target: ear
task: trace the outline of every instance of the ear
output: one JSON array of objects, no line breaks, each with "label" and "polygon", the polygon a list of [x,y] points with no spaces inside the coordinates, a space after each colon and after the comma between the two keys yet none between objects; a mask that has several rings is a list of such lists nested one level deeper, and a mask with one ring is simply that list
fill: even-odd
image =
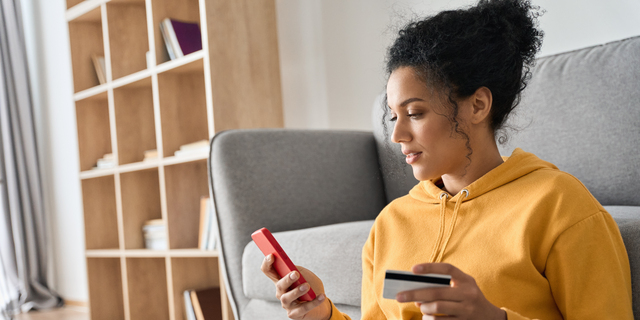
[{"label": "ear", "polygon": [[470,101],[472,108],[472,113],[470,118],[471,124],[477,124],[481,123],[486,120],[489,120],[489,116],[491,111],[492,105],[492,94],[490,90],[486,87],[481,87],[476,90],[476,92],[470,96]]}]

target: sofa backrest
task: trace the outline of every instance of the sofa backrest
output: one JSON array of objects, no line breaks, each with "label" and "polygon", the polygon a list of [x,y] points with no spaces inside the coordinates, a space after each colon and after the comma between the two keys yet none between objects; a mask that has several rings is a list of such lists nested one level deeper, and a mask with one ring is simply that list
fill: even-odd
[{"label": "sofa backrest", "polygon": [[323,131],[272,129],[254,129],[250,130],[232,130],[219,133],[213,138],[209,162],[210,185],[215,207],[218,232],[219,248],[222,252],[225,275],[236,319],[251,300],[243,294],[242,257],[245,246],[251,242],[251,233],[264,226],[274,233],[340,223],[374,219],[385,205],[383,186],[380,176],[374,139],[370,132]]},{"label": "sofa backrest", "polygon": [[503,155],[509,155],[514,148],[518,147],[554,164],[563,170],[577,177],[603,205],[640,205],[638,194],[640,187],[640,36],[624,40],[538,59],[532,78],[524,93],[523,98],[512,123],[521,128],[520,132],[511,134],[511,140],[501,151]]},{"label": "sofa backrest", "polygon": [[[637,195],[640,183],[640,36],[628,39],[538,59],[533,71],[533,76],[508,124],[519,130],[509,132],[509,142],[500,148],[502,155],[510,155],[513,150],[518,147],[556,165],[562,170],[570,173],[582,181],[596,198],[604,205],[640,205],[640,199]],[[417,182],[413,176],[410,166],[404,162],[399,146],[388,141],[392,130],[389,124],[385,136],[383,122],[384,94],[376,99],[373,108],[373,125],[387,198],[387,202],[406,194]]]}]

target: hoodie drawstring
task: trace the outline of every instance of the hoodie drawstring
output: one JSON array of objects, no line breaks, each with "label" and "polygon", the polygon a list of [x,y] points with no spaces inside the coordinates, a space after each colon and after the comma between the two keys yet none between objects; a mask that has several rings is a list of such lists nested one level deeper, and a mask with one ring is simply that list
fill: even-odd
[{"label": "hoodie drawstring", "polygon": [[443,192],[439,197],[441,202],[440,203],[441,210],[440,211],[440,222],[438,234],[436,242],[432,251],[432,253],[429,259],[429,262],[434,262],[437,253],[437,249],[438,249],[442,240],[442,237],[444,233],[445,221],[446,203],[448,196],[448,194]]},{"label": "hoodie drawstring", "polygon": [[[429,261],[439,263],[442,259],[447,246],[450,239],[457,220],[458,214],[459,209],[463,201],[467,199],[469,195],[469,191],[466,189],[460,190],[460,197],[456,203],[454,207],[453,215],[448,234],[436,259],[434,261],[435,254],[442,241],[444,231],[445,221],[446,203],[448,195],[445,193],[440,194],[441,205],[440,224],[440,228],[435,246]],[[464,197],[461,195],[464,193]]]}]

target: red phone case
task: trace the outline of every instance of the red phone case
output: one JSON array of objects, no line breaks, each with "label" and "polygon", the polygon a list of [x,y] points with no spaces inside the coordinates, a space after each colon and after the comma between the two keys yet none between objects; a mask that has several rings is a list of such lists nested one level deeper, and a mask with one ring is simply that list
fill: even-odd
[{"label": "red phone case", "polygon": [[[266,256],[272,253],[275,259],[273,266],[274,268],[281,278],[286,276],[293,271],[297,271],[300,277],[291,287],[292,288],[298,287],[300,285],[307,282],[293,263],[267,228],[261,228],[253,233],[251,236],[254,241],[263,253]],[[315,299],[316,295],[312,288],[307,293],[299,298],[300,301],[311,301]]]}]

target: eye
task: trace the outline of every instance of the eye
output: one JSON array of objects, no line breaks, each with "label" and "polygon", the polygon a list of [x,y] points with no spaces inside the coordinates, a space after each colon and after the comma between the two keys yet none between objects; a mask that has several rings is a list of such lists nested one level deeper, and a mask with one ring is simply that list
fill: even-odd
[{"label": "eye", "polygon": [[406,117],[410,117],[412,119],[418,119],[421,115],[422,117],[423,113],[410,113],[406,115],[408,116]]},{"label": "eye", "polygon": [[391,114],[391,116],[389,120],[390,122],[394,122],[397,121],[397,115],[393,114]]}]

